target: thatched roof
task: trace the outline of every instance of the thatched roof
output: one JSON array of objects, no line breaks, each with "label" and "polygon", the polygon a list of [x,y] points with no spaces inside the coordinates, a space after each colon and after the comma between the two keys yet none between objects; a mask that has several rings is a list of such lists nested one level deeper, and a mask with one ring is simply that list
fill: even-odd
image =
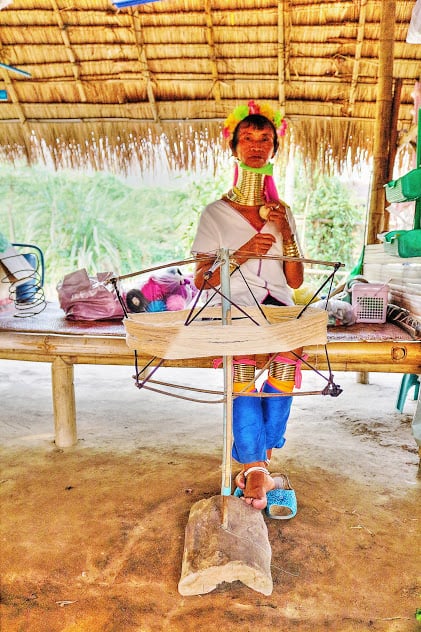
[{"label": "thatched roof", "polygon": [[[0,88],[8,92],[8,100],[0,103],[0,157],[13,161],[23,155],[30,163],[42,158],[59,166],[87,166],[124,171],[132,161],[143,169],[153,166],[157,160],[167,160],[170,166],[191,168],[217,160],[221,150],[221,123],[232,108],[252,98],[282,109],[289,124],[286,142],[293,142],[309,161],[331,161],[342,166],[348,155],[355,161],[372,155],[376,118],[379,114],[379,83],[385,80],[379,73],[382,52],[392,49],[393,67],[386,65],[386,79],[389,71],[398,141],[405,144],[414,137],[413,90],[421,69],[421,46],[405,43],[414,0],[162,0],[117,10],[110,0],[15,0],[0,11],[0,61],[30,73],[30,78],[0,67]],[[392,16],[394,28],[386,30]]]}]

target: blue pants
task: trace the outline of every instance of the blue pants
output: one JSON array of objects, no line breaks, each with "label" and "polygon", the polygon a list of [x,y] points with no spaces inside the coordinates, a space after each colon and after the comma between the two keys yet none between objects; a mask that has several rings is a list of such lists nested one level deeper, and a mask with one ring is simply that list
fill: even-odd
[{"label": "blue pants", "polygon": [[[273,448],[281,448],[285,442],[284,437],[292,403],[292,396],[284,396],[267,398],[252,396],[239,396],[234,399],[233,406],[233,432],[234,440],[232,452],[233,458],[242,464],[266,460],[266,451]],[[265,381],[262,391],[269,393],[280,392]]]}]

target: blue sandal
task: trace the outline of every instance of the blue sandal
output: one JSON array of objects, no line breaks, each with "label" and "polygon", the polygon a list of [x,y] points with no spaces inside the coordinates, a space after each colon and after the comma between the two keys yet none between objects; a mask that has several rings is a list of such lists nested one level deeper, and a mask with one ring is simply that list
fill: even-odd
[{"label": "blue sandal", "polygon": [[[285,520],[293,518],[297,512],[297,501],[295,492],[291,486],[287,475],[283,474],[274,474],[273,477],[276,486],[274,490],[267,492],[267,504],[265,511],[267,517],[275,519]],[[234,492],[234,496],[241,498],[244,494],[242,489],[237,486]]]}]

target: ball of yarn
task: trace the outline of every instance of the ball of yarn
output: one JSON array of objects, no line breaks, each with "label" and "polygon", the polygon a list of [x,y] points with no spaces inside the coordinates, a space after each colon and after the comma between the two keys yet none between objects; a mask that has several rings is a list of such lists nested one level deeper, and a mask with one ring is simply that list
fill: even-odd
[{"label": "ball of yarn", "polygon": [[176,311],[181,310],[185,308],[185,299],[179,294],[173,294],[168,297],[166,301],[166,306],[168,311]]},{"label": "ball of yarn", "polygon": [[142,286],[141,290],[143,294],[148,301],[160,301],[163,297],[163,293],[161,285],[158,281],[152,277]]},{"label": "ball of yarn", "polygon": [[126,303],[129,311],[137,313],[144,312],[147,308],[148,302],[140,290],[132,289],[127,292],[126,297]]},{"label": "ball of yarn", "polygon": [[[294,302],[299,305],[306,305],[312,298],[316,292],[314,288],[307,284],[303,284],[301,287],[294,290]],[[319,299],[316,298],[312,301]]]},{"label": "ball of yarn", "polygon": [[178,287],[178,292],[176,293],[184,299],[184,300],[188,298],[188,286],[184,284]]},{"label": "ball of yarn", "polygon": [[154,300],[149,303],[147,307],[147,311],[150,312],[155,312],[166,311],[166,305],[164,301],[162,300]]}]

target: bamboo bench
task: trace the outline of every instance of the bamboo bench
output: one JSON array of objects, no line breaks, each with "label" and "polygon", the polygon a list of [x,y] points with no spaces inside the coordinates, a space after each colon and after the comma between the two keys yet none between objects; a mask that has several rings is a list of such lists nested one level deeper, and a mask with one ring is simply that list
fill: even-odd
[{"label": "bamboo bench", "polygon": [[[77,433],[74,379],[74,365],[80,364],[95,365],[130,365],[134,363],[133,352],[126,346],[124,325],[119,321],[73,322],[65,319],[57,304],[49,303],[44,311],[38,315],[25,318],[15,318],[13,314],[0,314],[0,359],[51,363],[52,369],[52,394],[55,430],[55,442],[58,447],[69,447],[77,443]],[[412,373],[421,373],[421,342],[412,340],[406,332],[394,324],[360,324],[349,327],[328,327],[328,342],[327,346],[330,364],[333,371]],[[166,360],[164,366],[184,368],[212,368],[214,358],[192,358],[187,360]],[[310,363],[321,371],[328,368],[324,345],[305,348]],[[421,404],[419,399],[413,421],[414,436],[421,447]],[[140,354],[137,359],[140,366],[145,365],[151,358]]]}]

